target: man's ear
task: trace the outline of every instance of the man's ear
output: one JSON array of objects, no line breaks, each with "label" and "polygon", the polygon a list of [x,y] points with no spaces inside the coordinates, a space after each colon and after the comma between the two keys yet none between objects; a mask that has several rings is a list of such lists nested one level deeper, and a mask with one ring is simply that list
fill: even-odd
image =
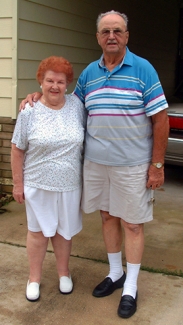
[{"label": "man's ear", "polygon": [[100,45],[99,34],[97,31],[96,36],[97,40],[99,45]]},{"label": "man's ear", "polygon": [[126,46],[129,40],[129,31],[127,31],[126,34]]}]

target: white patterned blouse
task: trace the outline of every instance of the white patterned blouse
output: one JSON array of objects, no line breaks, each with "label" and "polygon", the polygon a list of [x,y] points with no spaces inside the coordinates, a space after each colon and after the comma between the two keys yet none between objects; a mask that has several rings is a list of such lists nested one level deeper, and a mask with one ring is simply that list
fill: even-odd
[{"label": "white patterned blouse", "polygon": [[84,107],[80,100],[75,95],[71,94],[65,96],[66,100],[65,105],[59,110],[54,110],[45,106],[39,101],[35,103],[33,108],[27,104],[25,109],[20,112],[16,124],[12,140],[16,147],[25,151],[25,156],[23,172],[24,172],[24,185],[52,191],[57,191],[61,192],[74,190],[80,187],[82,183],[83,140],[84,141],[86,115]]}]

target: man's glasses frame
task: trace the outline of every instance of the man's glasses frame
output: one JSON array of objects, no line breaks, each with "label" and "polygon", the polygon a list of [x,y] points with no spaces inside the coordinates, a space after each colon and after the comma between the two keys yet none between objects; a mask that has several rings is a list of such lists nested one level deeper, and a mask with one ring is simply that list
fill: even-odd
[{"label": "man's glasses frame", "polygon": [[104,29],[98,32],[103,38],[108,37],[109,37],[112,32],[114,36],[116,36],[120,37],[127,32],[128,32],[128,30],[124,31],[120,30],[122,29],[117,28],[115,29]]}]

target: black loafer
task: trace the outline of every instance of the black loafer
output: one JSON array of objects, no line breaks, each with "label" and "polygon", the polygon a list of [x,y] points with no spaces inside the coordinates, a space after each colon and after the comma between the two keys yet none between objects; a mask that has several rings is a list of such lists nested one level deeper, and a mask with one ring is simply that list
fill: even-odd
[{"label": "black loafer", "polygon": [[135,299],[131,296],[130,295],[126,295],[122,296],[118,309],[118,315],[123,318],[128,318],[132,316],[136,311],[137,307],[137,292],[136,295]]},{"label": "black loafer", "polygon": [[123,275],[121,278],[114,282],[112,280],[110,277],[106,277],[99,285],[97,285],[93,291],[92,295],[96,297],[104,297],[109,295],[113,293],[116,289],[121,288],[122,288],[124,283],[126,279],[126,276],[125,271]]}]

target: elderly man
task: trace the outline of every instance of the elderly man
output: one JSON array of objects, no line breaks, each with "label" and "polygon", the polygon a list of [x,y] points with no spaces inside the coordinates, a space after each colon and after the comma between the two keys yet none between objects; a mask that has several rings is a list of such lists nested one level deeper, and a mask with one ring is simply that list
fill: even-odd
[{"label": "elderly man", "polygon": [[[168,106],[156,71],[148,61],[130,52],[127,46],[129,36],[127,16],[115,11],[111,11],[100,15],[97,20],[97,40],[104,53],[99,60],[90,64],[80,75],[74,93],[84,103],[88,113],[85,147],[84,182],[82,204],[82,208],[87,214],[100,209],[102,221],[103,235],[110,267],[109,273],[105,278],[93,291],[93,296],[102,297],[112,294],[116,289],[124,287],[118,309],[118,315],[123,318],[130,318],[137,310],[137,283],[144,246],[144,223],[153,220],[153,191],[161,186],[164,181],[164,157],[168,138],[169,126],[166,110]],[[121,247],[122,243],[122,226],[125,234],[125,252],[127,264],[127,272],[123,272]],[[28,100],[31,105],[32,99],[37,100],[40,95],[28,95],[21,105],[21,109]]]},{"label": "elderly man", "polygon": [[[92,63],[81,73],[74,92],[85,105],[88,113],[85,151],[84,174],[84,183],[82,207],[85,212],[90,213],[100,209],[102,220],[103,235],[110,267],[110,271],[106,278],[93,290],[94,297],[103,297],[108,295],[118,288],[124,287],[118,310],[118,316],[128,318],[135,313],[137,306],[137,282],[144,246],[144,223],[152,220],[152,191],[162,185],[164,181],[164,158],[168,137],[169,127],[166,109],[168,107],[157,73],[149,62],[131,53],[127,47],[129,36],[127,16],[114,11],[110,11],[99,16],[97,22],[97,40],[103,51],[102,57],[97,61]],[[124,228],[125,238],[125,250],[127,265],[127,274],[123,271],[121,250],[122,238],[122,227]]]}]

